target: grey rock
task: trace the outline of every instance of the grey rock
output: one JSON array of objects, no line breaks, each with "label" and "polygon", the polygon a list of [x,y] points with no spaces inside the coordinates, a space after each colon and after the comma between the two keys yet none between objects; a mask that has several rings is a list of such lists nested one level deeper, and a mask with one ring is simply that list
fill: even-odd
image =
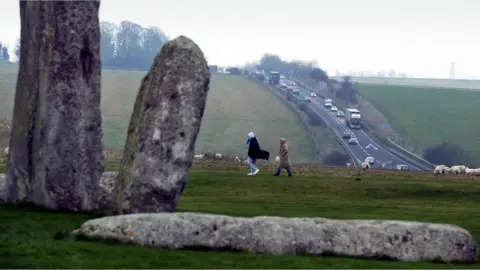
[{"label": "grey rock", "polygon": [[[111,209],[113,197],[113,193],[118,172],[104,172],[101,177],[99,182],[99,186],[95,188],[98,191],[97,196],[92,204],[96,207],[93,210],[102,210]],[[0,203],[7,202],[6,185],[6,174],[0,174]]]},{"label": "grey rock", "polygon": [[144,213],[106,217],[87,221],[72,233],[95,239],[112,239],[146,246],[175,249],[202,248],[217,250],[234,250],[278,254],[313,255],[332,254],[343,256],[370,258],[386,258],[402,261],[436,260],[446,262],[473,262],[477,260],[478,252],[477,246],[469,232],[455,225],[425,223],[387,220],[383,221],[367,220],[339,220],[320,218],[303,218],[261,217],[247,218],[195,213],[165,213],[145,214]]},{"label": "grey rock", "polygon": [[6,175],[4,174],[0,174],[0,203],[3,203],[7,201],[6,186]]},{"label": "grey rock", "polygon": [[91,210],[95,208],[96,188],[104,168],[100,104],[100,74],[101,70],[99,50],[100,33],[99,26],[99,1],[20,1],[21,33],[21,49],[19,70],[15,98],[9,153],[7,163],[7,201],[16,202],[22,201],[31,202],[47,208],[77,211],[82,210]]},{"label": "grey rock", "polygon": [[115,212],[126,213],[153,212],[173,212],[188,181],[188,176],[192,165],[195,143],[199,130],[204,111],[209,84],[210,76],[207,63],[201,50],[193,41],[186,37],[182,36],[166,43],[156,57],[150,70],[142,80],[133,111],[115,189]]}]

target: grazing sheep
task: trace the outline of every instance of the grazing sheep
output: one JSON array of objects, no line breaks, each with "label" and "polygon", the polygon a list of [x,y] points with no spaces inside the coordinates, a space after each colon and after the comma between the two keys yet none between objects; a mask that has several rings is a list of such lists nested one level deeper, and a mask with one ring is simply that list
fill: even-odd
[{"label": "grazing sheep", "polygon": [[475,180],[475,176],[480,176],[480,168],[473,169],[467,168],[466,167],[465,174],[469,176],[473,176]]},{"label": "grazing sheep", "polygon": [[361,164],[362,170],[368,170],[370,168],[370,164],[368,162],[364,162]]},{"label": "grazing sheep", "polygon": [[199,160],[203,159],[207,157],[207,154],[196,154],[198,155],[194,155],[194,159],[198,159]]},{"label": "grazing sheep", "polygon": [[220,153],[216,153],[215,156],[216,158],[221,159],[222,158],[222,154]]},{"label": "grazing sheep", "polygon": [[278,163],[280,162],[280,157],[278,156],[275,157],[275,162]]},{"label": "grazing sheep", "polygon": [[237,155],[234,159],[234,162],[236,162],[240,163],[241,161],[241,160]]},{"label": "grazing sheep", "polygon": [[457,166],[452,166],[451,169],[451,173],[458,175],[465,174],[466,168],[466,166],[462,165],[455,165]]},{"label": "grazing sheep", "polygon": [[444,165],[439,165],[435,167],[433,174],[436,175],[444,175],[449,172],[450,172],[451,168],[448,167]]}]

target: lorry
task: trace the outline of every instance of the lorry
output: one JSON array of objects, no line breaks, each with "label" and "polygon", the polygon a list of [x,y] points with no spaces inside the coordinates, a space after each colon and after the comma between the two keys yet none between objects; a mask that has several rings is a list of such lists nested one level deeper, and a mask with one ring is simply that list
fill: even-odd
[{"label": "lorry", "polygon": [[328,99],[325,99],[324,107],[328,108],[332,107],[332,100],[327,98]]},{"label": "lorry", "polygon": [[280,83],[280,73],[275,71],[271,71],[270,73],[269,80],[269,84],[272,85],[279,85]]},{"label": "lorry", "polygon": [[352,129],[360,129],[361,127],[361,119],[360,110],[350,108],[346,110],[346,112],[345,121],[347,126]]}]

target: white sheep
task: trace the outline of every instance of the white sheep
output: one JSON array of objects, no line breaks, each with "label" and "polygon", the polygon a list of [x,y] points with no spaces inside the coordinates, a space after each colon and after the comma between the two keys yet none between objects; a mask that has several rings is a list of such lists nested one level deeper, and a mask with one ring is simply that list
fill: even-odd
[{"label": "white sheep", "polygon": [[466,168],[466,166],[462,165],[456,165],[451,167],[451,173],[453,174],[462,175],[460,174],[465,174]]},{"label": "white sheep", "polygon": [[234,159],[234,162],[236,162],[240,163],[241,161],[241,160],[237,155]]},{"label": "white sheep", "polygon": [[7,155],[8,155],[9,151],[9,147],[6,147],[4,150],[4,154]]},{"label": "white sheep", "polygon": [[472,169],[471,169],[467,167],[465,171],[465,174],[469,176],[473,176],[475,180],[475,176],[480,176],[480,168]]},{"label": "white sheep", "polygon": [[436,175],[443,175],[447,173],[452,169],[444,165],[439,165],[435,167],[433,174]]},{"label": "white sheep", "polygon": [[216,153],[215,156],[216,158],[221,159],[222,158],[222,154],[220,153]]},{"label": "white sheep", "polygon": [[194,159],[198,159],[199,160],[203,159],[207,157],[207,154],[196,154],[198,155],[194,155]]},{"label": "white sheep", "polygon": [[366,162],[364,162],[361,164],[362,170],[368,170],[370,168],[370,164],[369,163],[365,161]]},{"label": "white sheep", "polygon": [[280,162],[280,157],[278,156],[275,157],[275,162],[278,163]]}]

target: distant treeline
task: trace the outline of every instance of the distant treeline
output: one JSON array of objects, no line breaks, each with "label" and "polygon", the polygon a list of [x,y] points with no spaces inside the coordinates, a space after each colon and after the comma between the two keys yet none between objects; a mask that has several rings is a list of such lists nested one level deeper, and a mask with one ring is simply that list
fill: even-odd
[{"label": "distant treeline", "polygon": [[[154,27],[150,27],[146,28],[136,23],[129,21],[122,21],[119,25],[108,22],[101,22],[100,27],[101,32],[100,49],[101,59],[103,68],[130,70],[148,70],[153,62],[154,57],[168,40],[164,32],[158,28]],[[0,44],[0,60],[12,61],[11,57],[8,52],[9,50],[7,46]],[[15,45],[15,54],[19,60],[20,52],[20,43],[19,39]]]}]

